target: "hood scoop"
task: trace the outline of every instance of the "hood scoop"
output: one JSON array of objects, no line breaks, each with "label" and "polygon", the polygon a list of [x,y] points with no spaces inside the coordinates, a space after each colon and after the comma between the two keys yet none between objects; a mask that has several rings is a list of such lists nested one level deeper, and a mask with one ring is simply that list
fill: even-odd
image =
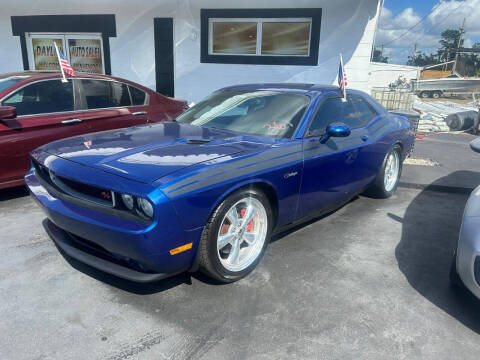
[{"label": "hood scoop", "polygon": [[190,138],[186,140],[186,144],[195,144],[200,145],[205,144],[210,142],[210,139]]}]

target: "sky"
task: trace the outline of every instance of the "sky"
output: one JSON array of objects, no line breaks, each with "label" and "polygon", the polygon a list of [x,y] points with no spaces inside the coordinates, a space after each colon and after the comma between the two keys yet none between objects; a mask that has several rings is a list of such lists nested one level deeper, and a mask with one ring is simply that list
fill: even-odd
[{"label": "sky", "polygon": [[[476,42],[480,42],[480,0],[385,0],[377,30],[375,44],[378,49],[384,43],[384,56],[389,57],[389,63],[405,64],[409,55],[413,55],[414,44],[417,43],[417,50],[428,53],[436,51],[441,32],[448,28],[459,29],[464,18],[466,18],[466,29],[464,46],[469,47]],[[425,17],[426,18],[408,32],[406,31]]]}]

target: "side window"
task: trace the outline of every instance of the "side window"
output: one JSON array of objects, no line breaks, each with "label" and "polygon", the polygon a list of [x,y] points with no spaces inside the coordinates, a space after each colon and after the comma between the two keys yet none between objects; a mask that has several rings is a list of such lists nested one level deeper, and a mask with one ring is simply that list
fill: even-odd
[{"label": "side window", "polygon": [[145,92],[132,86],[129,86],[129,88],[132,100],[133,105],[143,105],[145,104],[146,94]]},{"label": "side window", "polygon": [[352,125],[348,124],[353,128],[358,127],[363,127],[367,125],[376,115],[376,113],[373,109],[365,100],[360,97],[355,96],[351,96],[351,100],[356,111],[354,123]]},{"label": "side window", "polygon": [[17,107],[16,108],[18,116],[50,113],[74,111],[74,99],[72,82],[62,83],[59,78],[54,80],[42,81],[31,84],[19,90],[3,101],[2,105]]},{"label": "side window", "polygon": [[96,109],[125,106],[130,106],[131,104],[129,93],[126,85],[124,84],[110,81],[96,80],[87,80],[81,80],[86,101],[87,109]]},{"label": "side window", "polygon": [[335,122],[343,121],[343,115],[345,107],[345,103],[342,102],[340,98],[330,98],[325,100],[316,113],[314,118],[311,124],[308,132],[308,136],[317,136],[321,135],[325,133],[326,128],[330,123]]}]

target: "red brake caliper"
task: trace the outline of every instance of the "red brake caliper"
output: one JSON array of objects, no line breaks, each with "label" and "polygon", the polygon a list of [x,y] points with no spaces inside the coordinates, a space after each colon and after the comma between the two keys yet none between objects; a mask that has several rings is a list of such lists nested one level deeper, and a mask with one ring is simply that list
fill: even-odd
[{"label": "red brake caliper", "polygon": [[[253,218],[248,224],[246,230],[247,232],[251,232],[251,231],[253,228]],[[244,215],[246,210],[245,208],[242,208],[240,212],[241,217],[243,218]]]}]

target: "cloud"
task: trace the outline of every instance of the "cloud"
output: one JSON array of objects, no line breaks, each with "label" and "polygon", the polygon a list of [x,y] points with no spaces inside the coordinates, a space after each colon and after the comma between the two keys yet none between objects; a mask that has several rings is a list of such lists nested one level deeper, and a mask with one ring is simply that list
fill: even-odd
[{"label": "cloud", "polygon": [[[413,50],[414,44],[417,43],[418,49],[427,52],[434,51],[438,47],[442,32],[446,29],[458,29],[465,17],[466,19],[466,35],[465,46],[470,46],[475,42],[480,40],[475,38],[480,36],[480,0],[440,0],[432,9],[427,18],[422,21],[422,17],[411,7],[406,8],[394,17],[390,10],[384,6],[380,18],[375,41],[377,48],[383,44],[390,50],[392,59],[405,61],[408,55],[405,49],[410,49],[410,55]],[[413,30],[407,30],[414,26]]]}]

